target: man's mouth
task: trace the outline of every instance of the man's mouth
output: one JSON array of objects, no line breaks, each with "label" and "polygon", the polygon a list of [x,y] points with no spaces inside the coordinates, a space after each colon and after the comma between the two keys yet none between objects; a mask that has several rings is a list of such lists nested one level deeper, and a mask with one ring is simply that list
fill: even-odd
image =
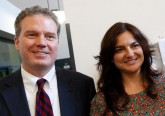
[{"label": "man's mouth", "polygon": [[38,54],[49,54],[49,52],[45,51],[33,51],[33,53]]}]

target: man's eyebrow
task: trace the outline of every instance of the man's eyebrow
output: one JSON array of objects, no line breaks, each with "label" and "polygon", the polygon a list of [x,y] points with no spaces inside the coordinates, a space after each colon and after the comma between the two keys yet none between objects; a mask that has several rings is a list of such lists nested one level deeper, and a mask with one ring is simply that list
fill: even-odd
[{"label": "man's eyebrow", "polygon": [[46,34],[57,35],[55,33],[51,32],[47,32]]},{"label": "man's eyebrow", "polygon": [[37,33],[37,31],[29,30],[27,31],[24,32],[26,33]]}]

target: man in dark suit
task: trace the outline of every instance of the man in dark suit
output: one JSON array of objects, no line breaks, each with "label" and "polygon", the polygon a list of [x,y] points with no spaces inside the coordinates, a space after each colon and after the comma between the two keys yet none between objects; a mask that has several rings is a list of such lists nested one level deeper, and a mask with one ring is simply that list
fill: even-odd
[{"label": "man in dark suit", "polygon": [[[55,68],[54,63],[56,59],[58,48],[59,40],[58,38],[60,30],[60,26],[55,15],[49,10],[38,6],[33,6],[35,7],[27,8],[20,13],[17,17],[15,23],[15,36],[14,40],[16,48],[19,52],[22,61],[20,69],[0,81],[0,116],[32,116],[36,115],[36,108],[38,108],[36,101],[36,97],[39,89],[37,85],[38,80],[43,79],[47,82],[44,83],[43,91],[48,95],[54,116],[88,116],[90,109],[90,102],[95,94],[95,89],[93,79],[87,76],[77,72],[63,69]],[[39,116],[43,116],[41,113]],[[46,114],[43,115],[46,116]]]}]

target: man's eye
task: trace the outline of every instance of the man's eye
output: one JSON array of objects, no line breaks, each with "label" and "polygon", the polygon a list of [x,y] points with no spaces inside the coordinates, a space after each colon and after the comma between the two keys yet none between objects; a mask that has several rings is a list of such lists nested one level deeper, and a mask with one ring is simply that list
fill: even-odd
[{"label": "man's eye", "polygon": [[53,35],[49,35],[45,37],[47,38],[47,39],[51,41],[55,39],[56,37]]},{"label": "man's eye", "polygon": [[27,37],[30,38],[34,38],[35,36],[35,34],[27,34]]},{"label": "man's eye", "polygon": [[49,36],[49,38],[56,38],[53,36]]}]

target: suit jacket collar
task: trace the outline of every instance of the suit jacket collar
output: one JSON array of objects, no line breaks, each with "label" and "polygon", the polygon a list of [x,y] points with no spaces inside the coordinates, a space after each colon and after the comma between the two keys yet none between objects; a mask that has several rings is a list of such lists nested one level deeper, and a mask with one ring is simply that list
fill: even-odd
[{"label": "suit jacket collar", "polygon": [[71,78],[67,75],[63,69],[56,68],[57,82],[58,86],[59,100],[60,104],[61,116],[65,116],[69,115],[73,116],[77,115],[75,114],[76,110],[75,112],[76,109],[75,102],[76,97],[75,99],[75,91],[76,87],[75,89],[73,82],[72,84],[73,80],[74,82],[73,78]]},{"label": "suit jacket collar", "polygon": [[[24,87],[22,78],[21,74],[21,70],[20,69],[13,74],[9,76],[5,82],[6,89],[2,92],[2,96],[3,96],[6,103],[10,111],[12,116],[19,116],[17,115],[24,116],[30,116],[30,111],[29,109],[27,100]],[[75,103],[76,98],[75,97],[75,89],[76,89],[72,83],[74,80],[63,71],[63,69],[58,69],[57,67],[56,71],[58,88],[59,96],[60,108],[61,112],[61,116],[66,116],[68,115],[75,116],[76,108]]]},{"label": "suit jacket collar", "polygon": [[23,82],[20,69],[13,74],[7,78],[7,81],[5,81],[6,89],[3,91],[2,96],[3,96],[6,103],[7,104],[12,116],[30,116],[30,111],[28,106],[27,99],[25,93]]}]

